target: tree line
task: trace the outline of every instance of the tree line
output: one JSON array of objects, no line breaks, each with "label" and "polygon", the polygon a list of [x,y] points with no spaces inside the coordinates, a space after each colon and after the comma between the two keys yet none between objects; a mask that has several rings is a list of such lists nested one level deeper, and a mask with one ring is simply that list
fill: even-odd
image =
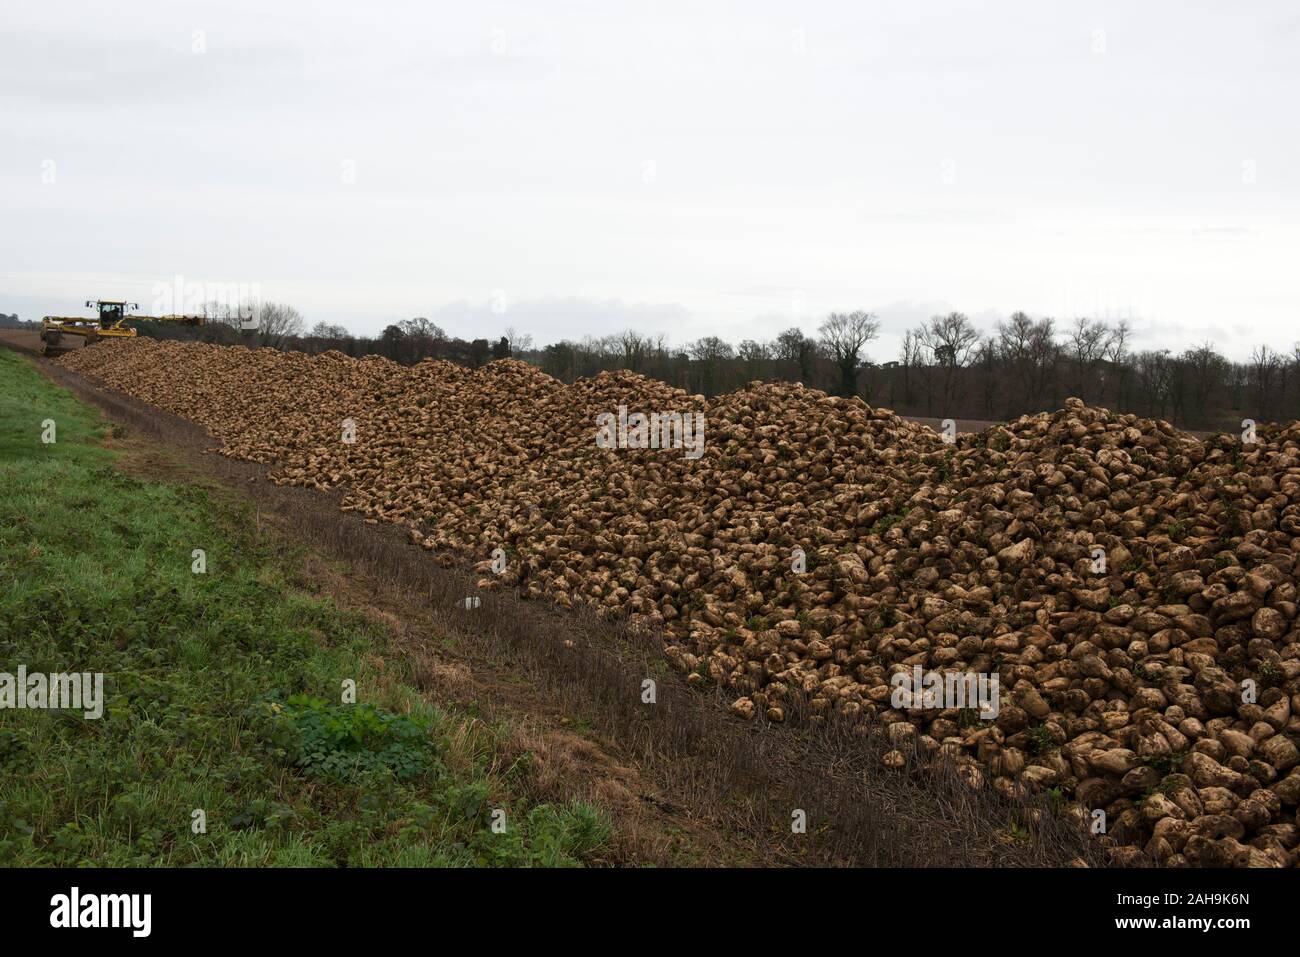
[{"label": "tree line", "polygon": [[[422,316],[388,325],[377,337],[354,337],[342,326],[318,322],[309,327],[294,306],[267,301],[232,310],[213,303],[203,329],[142,322],[140,331],[161,338],[194,338],[320,353],[332,348],[350,356],[381,355],[404,365],[439,358],[474,367],[505,357],[522,358],[566,383],[607,370],[627,369],[693,392],[712,396],[758,381],[792,381],[913,416],[997,421],[1061,406],[1069,395],[1116,410],[1165,419],[1191,429],[1239,429],[1241,417],[1270,422],[1300,418],[1300,342],[1286,352],[1259,344],[1245,361],[1230,361],[1209,342],[1176,351],[1138,348],[1130,322],[1077,318],[1068,322],[1016,312],[983,332],[960,311],[937,315],[905,331],[896,357],[869,354],[881,331],[878,317],[866,311],[832,312],[811,331],[793,325],[770,340],[746,339],[734,344],[713,335],[675,345],[666,336],[627,329],[605,336],[563,340],[535,348],[531,337],[508,327],[500,337],[466,340],[451,336]],[[240,330],[239,313],[256,317],[256,330]]]},{"label": "tree line", "polygon": [[881,330],[876,315],[862,311],[830,314],[812,336],[795,326],[766,341],[746,339],[734,346],[714,336],[672,348],[662,336],[645,336],[631,330],[600,338],[560,341],[525,356],[550,374],[567,382],[607,369],[626,368],[705,395],[726,392],[752,381],[790,380],[914,416],[998,420],[1060,407],[1068,396],[1076,396],[1091,404],[1168,420],[1190,429],[1239,429],[1242,416],[1268,422],[1300,418],[1300,343],[1284,354],[1265,344],[1255,347],[1248,361],[1231,361],[1207,343],[1175,351],[1137,348],[1130,322],[1077,318],[1067,323],[1017,312],[983,333],[960,311],[935,316],[906,331],[896,358],[872,358],[866,350]]},{"label": "tree line", "polygon": [[[316,354],[332,350],[357,358],[379,354],[403,365],[411,365],[427,359],[442,359],[473,367],[495,360],[521,354],[531,348],[532,340],[507,328],[506,334],[492,340],[486,338],[467,340],[448,336],[439,326],[422,317],[405,320],[389,325],[376,337],[354,337],[344,326],[320,321],[308,327],[300,312],[290,304],[268,301],[230,306],[220,303],[210,303],[198,310],[207,319],[204,327],[194,327],[141,319],[136,323],[139,333],[160,339],[183,339],[300,351]],[[252,328],[244,328],[243,319],[252,319]]]}]

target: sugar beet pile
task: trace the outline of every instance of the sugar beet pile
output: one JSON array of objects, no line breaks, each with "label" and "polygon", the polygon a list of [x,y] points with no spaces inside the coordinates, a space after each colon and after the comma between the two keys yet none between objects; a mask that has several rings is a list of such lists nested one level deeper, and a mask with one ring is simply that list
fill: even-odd
[{"label": "sugar beet pile", "polygon": [[[480,562],[484,588],[503,584],[568,605],[584,602],[662,627],[668,660],[693,683],[715,683],[732,692],[737,716],[782,721],[799,697],[814,721],[836,713],[884,727],[898,751],[950,755],[968,778],[1008,791],[1056,789],[1082,822],[1105,810],[1107,843],[1122,863],[1296,867],[1300,840],[1300,652],[1296,576],[1300,545],[1300,427],[1261,427],[1255,443],[1224,435],[1201,443],[1163,423],[1086,407],[1077,402],[946,444],[933,432],[883,411],[798,386],[760,384],[708,401],[630,373],[607,373],[567,386],[528,365],[507,359],[475,371],[433,360],[408,369],[388,361],[135,339],[72,352],[59,362],[208,428],[229,456],[272,464],[275,482],[344,490],[344,508],[409,527],[412,540],[444,556]],[[899,710],[891,707],[891,673],[926,669],[999,674],[1002,704],[994,721],[964,709]],[[623,405],[633,412],[704,412],[705,452],[697,461],[676,450],[597,448],[596,417]],[[509,558],[504,574],[492,575],[487,558],[499,547]],[[345,419],[355,421],[355,443],[341,441]],[[805,571],[795,572],[795,548],[806,552]]]}]

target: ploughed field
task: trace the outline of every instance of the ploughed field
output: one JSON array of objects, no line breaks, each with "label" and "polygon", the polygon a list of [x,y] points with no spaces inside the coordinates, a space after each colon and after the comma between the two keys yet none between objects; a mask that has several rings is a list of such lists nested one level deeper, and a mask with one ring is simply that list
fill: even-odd
[{"label": "ploughed field", "polygon": [[[1167,424],[1068,402],[1065,407],[945,441],[932,430],[880,409],[789,384],[759,384],[709,400],[627,372],[607,373],[567,386],[526,364],[506,359],[474,371],[439,360],[404,368],[387,360],[136,339],[95,345],[57,360],[126,393],[202,424],[222,442],[221,454],[268,463],[274,482],[343,491],[343,508],[408,527],[411,539],[446,562],[478,562],[483,586],[624,615],[663,632],[667,659],[692,683],[721,685],[742,720],[847,720],[888,734],[895,762],[948,758],[971,781],[1006,793],[1047,792],[1127,864],[1297,867],[1300,838],[1300,648],[1296,577],[1300,545],[1300,426],[1260,426],[1253,442],[1234,435],[1199,440]],[[622,406],[631,413],[703,413],[704,450],[601,448],[597,420]],[[973,706],[909,708],[895,696],[894,674],[921,671],[998,676],[996,717]]]}]

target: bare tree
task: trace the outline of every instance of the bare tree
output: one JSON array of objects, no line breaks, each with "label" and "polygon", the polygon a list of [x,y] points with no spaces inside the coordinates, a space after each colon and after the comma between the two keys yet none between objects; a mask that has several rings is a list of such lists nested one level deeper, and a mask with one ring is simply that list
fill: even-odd
[{"label": "bare tree", "polygon": [[773,351],[779,360],[792,364],[800,382],[807,383],[811,378],[813,361],[816,356],[817,343],[806,336],[798,327],[791,327],[778,335],[773,347]]},{"label": "bare tree", "polygon": [[1019,402],[1013,399],[1012,406],[1027,409],[1040,407],[1056,370],[1056,360],[1059,350],[1055,340],[1054,320],[1047,318],[1034,320],[1023,312],[1017,311],[1005,322],[997,323],[998,340],[1003,357],[1020,388]]},{"label": "bare tree", "polygon": [[345,326],[337,324],[330,324],[323,321],[319,321],[311,328],[310,335],[317,338],[328,339],[342,339],[347,338],[349,334]]},{"label": "bare tree", "polygon": [[424,317],[416,317],[400,321],[395,325],[401,334],[401,339],[397,346],[398,350],[408,361],[415,362],[440,355],[442,347],[448,339],[442,328]]},{"label": "bare tree", "polygon": [[296,308],[287,304],[271,302],[261,302],[257,308],[256,315],[258,326],[257,330],[262,345],[280,346],[288,338],[301,335],[304,328],[304,320]]},{"label": "bare tree", "polygon": [[1117,408],[1123,407],[1125,400],[1125,388],[1129,379],[1131,357],[1129,348],[1132,337],[1132,329],[1127,319],[1121,319],[1113,329],[1106,347],[1105,357],[1109,364],[1111,376],[1115,382],[1114,403]]},{"label": "bare tree", "polygon": [[1295,394],[1289,407],[1293,410],[1300,409],[1300,343],[1295,343],[1292,349],[1288,371]]},{"label": "bare tree", "polygon": [[406,335],[415,339],[437,340],[446,339],[445,331],[436,324],[424,317],[418,317],[407,320],[401,320],[397,325]]},{"label": "bare tree", "polygon": [[839,395],[851,397],[857,393],[857,376],[863,360],[862,351],[866,343],[876,338],[879,331],[879,323],[873,314],[862,311],[855,311],[850,313],[831,313],[819,327],[820,338],[823,346],[840,371]]},{"label": "bare tree", "polygon": [[1164,418],[1171,399],[1172,373],[1172,361],[1168,350],[1147,350],[1135,355],[1134,369],[1137,388],[1144,401],[1146,414],[1155,417]]},{"label": "bare tree", "polygon": [[732,358],[734,354],[732,346],[716,336],[702,338],[688,346],[689,355],[700,364],[701,382],[701,391],[707,395],[712,395],[717,387],[718,367],[721,362]]},{"label": "bare tree", "polygon": [[913,372],[921,365],[924,351],[916,331],[908,329],[905,334],[900,353],[899,365],[902,375],[902,405],[910,408],[912,401]]},{"label": "bare tree", "polygon": [[616,336],[617,343],[622,353],[623,361],[623,367],[635,372],[641,372],[643,364],[652,345],[651,340],[628,328]]},{"label": "bare tree", "polygon": [[203,304],[201,312],[207,322],[239,326],[237,311],[228,301],[220,300],[212,300]]},{"label": "bare tree", "polygon": [[1264,420],[1272,420],[1276,418],[1275,409],[1283,372],[1282,356],[1266,345],[1260,345],[1253,350],[1248,367],[1255,417]]},{"label": "bare tree", "polygon": [[[947,411],[954,412],[957,399],[958,371],[968,365],[979,340],[979,335],[968,317],[959,312],[953,312],[945,316],[934,316],[917,330],[916,336],[922,346],[930,352],[933,363],[940,371],[943,407]],[[927,386],[927,399],[932,398],[932,390]]]},{"label": "bare tree", "polygon": [[745,382],[753,381],[761,378],[765,374],[767,362],[770,358],[770,348],[765,344],[752,340],[747,339],[740,343],[737,350],[737,354],[742,363],[742,372]]},{"label": "bare tree", "polygon": [[1179,394],[1174,415],[1181,413],[1190,425],[1207,425],[1215,397],[1222,389],[1227,377],[1228,363],[1210,344],[1206,343],[1193,349],[1186,350],[1178,360],[1183,371],[1174,390]]},{"label": "bare tree", "polygon": [[999,381],[998,368],[998,347],[994,340],[986,338],[980,341],[976,349],[975,361],[979,369],[981,392],[981,413],[984,418],[993,418],[997,391]]},{"label": "bare tree", "polygon": [[572,368],[571,373],[574,378],[579,378],[593,375],[600,371],[600,365],[602,353],[598,340],[590,336],[584,336],[580,341],[568,343],[572,350]]},{"label": "bare tree", "polygon": [[1096,382],[1099,369],[1104,360],[1113,333],[1104,322],[1078,317],[1074,321],[1067,335],[1067,342],[1074,368],[1073,394],[1087,401],[1091,385]]},{"label": "bare tree", "polygon": [[519,332],[512,326],[505,329],[503,335],[507,342],[510,356],[517,357],[522,353],[530,351],[533,347],[533,337],[529,334]]}]

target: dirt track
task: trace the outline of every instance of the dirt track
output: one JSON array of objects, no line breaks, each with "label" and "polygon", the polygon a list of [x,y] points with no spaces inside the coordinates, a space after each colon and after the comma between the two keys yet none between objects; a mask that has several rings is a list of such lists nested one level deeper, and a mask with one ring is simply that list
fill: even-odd
[{"label": "dirt track", "polygon": [[31,330],[0,329],[0,344],[16,351],[34,355],[39,353],[41,346],[39,331]]},{"label": "dirt track", "polygon": [[[313,551],[311,583],[387,622],[396,642],[428,672],[430,690],[442,699],[470,703],[527,731],[525,749],[542,762],[544,779],[561,794],[594,798],[609,807],[625,840],[623,863],[838,863],[871,866],[1061,865],[1081,855],[1099,864],[1095,848],[1046,817],[1031,826],[1040,839],[1027,842],[1010,837],[1012,825],[1028,816],[992,794],[973,795],[953,776],[911,776],[882,770],[879,744],[848,733],[807,734],[794,728],[776,731],[731,720],[713,696],[692,691],[662,670],[659,648],[622,628],[496,592],[485,594],[471,622],[456,605],[473,590],[473,578],[458,569],[440,568],[393,527],[368,525],[356,516],[338,512],[336,496],[263,482],[264,466],[202,453],[214,442],[201,428],[38,359],[41,371],[128,428],[131,461],[171,480],[233,489],[258,509],[258,521]],[[648,710],[637,693],[646,674],[659,675],[659,703]],[[38,349],[36,334],[0,334],[0,343],[28,353]],[[790,835],[791,808],[807,811],[808,834]]]}]

